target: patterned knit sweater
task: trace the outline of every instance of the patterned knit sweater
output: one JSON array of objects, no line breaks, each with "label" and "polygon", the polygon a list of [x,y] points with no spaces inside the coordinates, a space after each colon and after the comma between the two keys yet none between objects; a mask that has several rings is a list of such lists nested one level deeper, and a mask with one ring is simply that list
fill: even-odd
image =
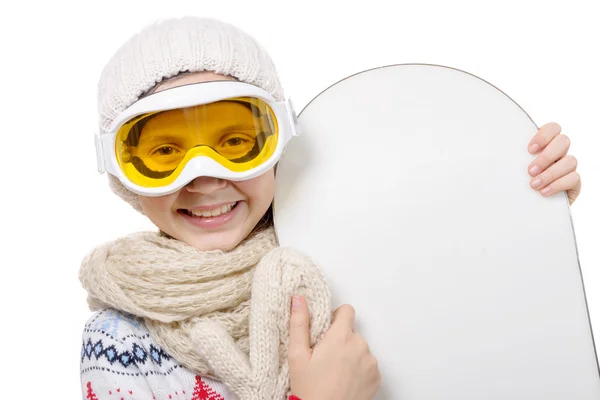
[{"label": "patterned knit sweater", "polygon": [[235,396],[222,384],[213,380],[200,377],[180,365],[153,342],[142,320],[134,316],[110,309],[106,309],[95,313],[87,322],[84,329],[81,356],[81,369],[82,399],[87,400],[236,400]]}]

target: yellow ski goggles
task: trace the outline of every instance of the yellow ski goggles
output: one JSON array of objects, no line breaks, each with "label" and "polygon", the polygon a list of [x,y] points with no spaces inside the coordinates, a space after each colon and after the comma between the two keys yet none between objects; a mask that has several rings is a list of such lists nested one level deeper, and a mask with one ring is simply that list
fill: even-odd
[{"label": "yellow ski goggles", "polygon": [[264,173],[273,167],[282,155],[283,150],[291,138],[298,135],[297,117],[290,101],[278,102],[267,92],[253,85],[230,81],[219,81],[194,84],[168,89],[139,100],[120,114],[113,122],[107,134],[96,135],[96,145],[99,173],[107,172],[115,176],[131,191],[146,196],[159,196],[174,192],[201,175],[236,181],[251,179]]}]

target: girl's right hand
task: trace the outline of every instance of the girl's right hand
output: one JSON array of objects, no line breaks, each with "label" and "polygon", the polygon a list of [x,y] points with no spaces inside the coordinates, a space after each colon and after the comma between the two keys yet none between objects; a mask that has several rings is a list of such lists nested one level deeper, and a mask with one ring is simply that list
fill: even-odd
[{"label": "girl's right hand", "polygon": [[311,350],[309,335],[309,311],[305,300],[300,297],[294,297],[292,301],[292,308],[290,326],[290,342],[288,352],[288,358],[292,394],[303,400],[363,400],[372,399],[380,386],[381,378],[376,358],[371,354],[368,345],[364,339],[354,332],[354,324],[355,312],[351,306],[345,305],[335,311],[332,324],[320,343]]}]

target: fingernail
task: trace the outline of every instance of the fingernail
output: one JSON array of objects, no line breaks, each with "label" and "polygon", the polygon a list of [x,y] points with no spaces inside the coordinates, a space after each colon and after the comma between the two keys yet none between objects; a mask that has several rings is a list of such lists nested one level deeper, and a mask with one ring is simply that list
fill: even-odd
[{"label": "fingernail", "polygon": [[529,170],[531,174],[535,175],[540,172],[540,167],[536,165],[532,165],[534,166],[531,166]]},{"label": "fingernail", "polygon": [[300,296],[293,296],[292,299],[292,309],[295,310],[296,310],[300,309],[302,304],[302,300]]},{"label": "fingernail", "polygon": [[540,146],[539,145],[534,143],[535,144],[533,144],[529,147],[529,151],[532,153],[536,153],[540,148]]},{"label": "fingernail", "polygon": [[536,178],[532,183],[533,187],[537,188],[538,187],[540,186],[542,182],[540,178]]},{"label": "fingernail", "polygon": [[549,194],[551,189],[548,187],[545,188],[540,191],[543,195],[547,195]]}]

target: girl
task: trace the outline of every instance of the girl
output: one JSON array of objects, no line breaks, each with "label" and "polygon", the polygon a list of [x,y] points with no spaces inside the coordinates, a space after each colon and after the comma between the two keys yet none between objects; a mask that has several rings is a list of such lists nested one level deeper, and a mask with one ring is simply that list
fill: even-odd
[{"label": "girl", "polygon": [[[84,399],[237,399],[245,400],[297,398],[306,399],[371,399],[381,382],[377,363],[364,340],[353,331],[354,309],[346,305],[331,313],[329,290],[320,272],[308,258],[289,249],[277,248],[271,217],[276,162],[296,129],[294,111],[286,101],[273,63],[262,47],[251,37],[231,25],[211,19],[187,18],[164,21],[146,28],[124,44],[104,68],[99,83],[100,134],[96,138],[99,168],[108,172],[111,190],[149,218],[160,231],[134,234],[96,248],[84,259],[79,276],[94,314],[84,328],[81,361],[81,380]],[[532,186],[546,196],[566,189],[572,203],[581,189],[574,158],[566,155],[569,145],[557,124],[548,124],[532,139],[530,151],[541,155],[531,164]]]}]

